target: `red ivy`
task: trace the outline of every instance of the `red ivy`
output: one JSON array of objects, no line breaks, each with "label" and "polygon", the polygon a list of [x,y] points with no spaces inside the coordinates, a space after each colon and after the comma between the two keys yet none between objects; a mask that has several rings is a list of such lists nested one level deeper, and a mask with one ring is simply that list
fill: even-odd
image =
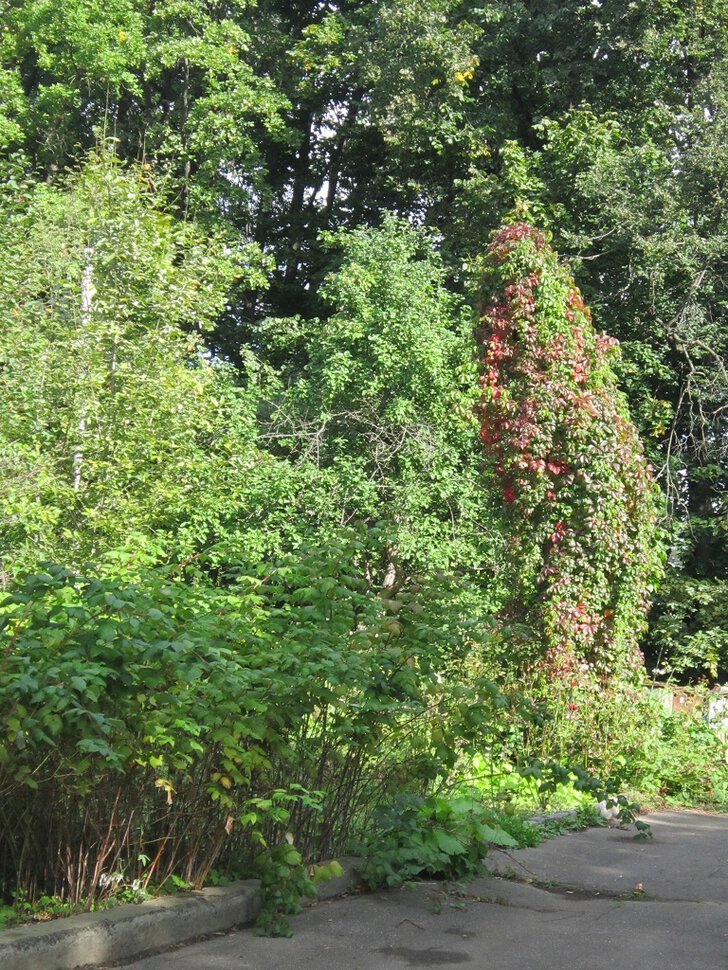
[{"label": "red ivy", "polygon": [[637,644],[649,603],[650,588],[660,570],[661,554],[657,537],[657,493],[643,451],[610,365],[619,347],[616,339],[596,332],[577,286],[541,233],[522,222],[499,230],[487,253],[486,291],[475,336],[480,350],[482,399],[478,408],[489,482],[502,498],[511,542],[507,581],[512,594],[503,614],[530,626],[540,662],[554,678],[578,668],[590,668],[605,675],[618,666],[636,667],[641,659]]}]

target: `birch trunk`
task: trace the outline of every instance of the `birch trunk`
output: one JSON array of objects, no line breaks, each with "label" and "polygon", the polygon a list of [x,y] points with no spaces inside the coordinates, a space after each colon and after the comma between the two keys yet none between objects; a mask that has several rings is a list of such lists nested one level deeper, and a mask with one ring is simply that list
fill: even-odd
[{"label": "birch trunk", "polygon": [[[81,285],[81,337],[80,344],[83,345],[83,337],[90,325],[93,295],[93,268],[92,259],[94,250],[90,247],[86,247],[84,254],[84,264]],[[85,405],[81,403],[77,428],[78,438],[73,457],[73,489],[76,494],[80,491],[82,483],[83,449],[83,442],[86,430],[86,410]]]}]

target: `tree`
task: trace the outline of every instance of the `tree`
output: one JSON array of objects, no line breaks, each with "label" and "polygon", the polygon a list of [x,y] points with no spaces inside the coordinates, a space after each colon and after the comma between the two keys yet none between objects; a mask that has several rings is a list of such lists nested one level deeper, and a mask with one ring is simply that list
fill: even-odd
[{"label": "tree", "polygon": [[482,493],[475,429],[470,410],[477,395],[476,373],[469,346],[471,310],[444,288],[444,269],[427,235],[388,215],[380,229],[360,229],[327,237],[339,254],[340,267],[327,278],[321,293],[334,312],[322,319],[270,319],[261,330],[266,358],[288,361],[279,371],[280,392],[272,398],[263,439],[295,466],[314,468],[310,487],[298,502],[301,514],[333,523],[383,523],[403,565],[416,570],[425,567],[489,568],[499,531]]},{"label": "tree", "polygon": [[225,217],[243,225],[250,220],[264,171],[258,145],[262,131],[274,138],[285,136],[281,112],[288,105],[263,73],[256,73],[252,65],[251,39],[246,29],[248,0],[211,4],[196,0],[182,4],[167,0],[150,5],[139,0],[117,0],[102,4],[95,0],[74,0],[60,5],[44,0],[4,0],[0,7],[8,30],[3,36],[2,51],[8,74],[0,93],[9,86],[11,97],[4,106],[17,128],[15,143],[23,141],[39,172],[52,175],[68,164],[79,163],[101,139],[114,136],[120,156],[128,161],[149,161],[167,172],[174,186],[178,210],[220,218],[220,199],[224,199]]},{"label": "tree", "polygon": [[[65,165],[78,165],[94,146],[113,136],[118,158],[148,166],[144,178],[163,180],[170,213],[222,226],[271,257],[269,278],[241,277],[203,337],[210,354],[245,373],[252,356],[270,353],[268,317],[324,318],[332,312],[321,287],[340,259],[320,231],[377,227],[385,210],[435,230],[447,289],[459,294],[490,230],[519,218],[547,228],[577,271],[586,300],[623,348],[617,369],[668,500],[665,506],[675,534],[671,562],[690,579],[724,582],[726,348],[721,321],[725,311],[725,34],[728,27],[726,0],[662,0],[658,3],[503,0],[261,0],[224,3],[114,0],[100,8],[96,0],[0,0],[0,152],[24,149],[35,181],[61,182]],[[277,342],[274,365],[294,371],[302,357],[298,342]],[[275,488],[281,499],[288,486],[280,477]]]},{"label": "tree", "polygon": [[661,560],[657,534],[657,493],[624,399],[618,391],[611,364],[618,342],[595,331],[578,289],[541,233],[520,222],[498,232],[486,256],[485,297],[477,339],[482,348],[481,438],[486,448],[488,480],[501,493],[510,541],[508,574],[510,595],[504,614],[512,623],[526,625],[531,638],[531,660],[539,660],[553,679],[589,670],[600,676],[641,666],[637,646]]},{"label": "tree", "polygon": [[[692,86],[684,104],[670,111],[660,107],[644,117],[642,130],[630,132],[619,119],[601,120],[586,110],[574,111],[560,124],[549,125],[543,160],[548,201],[562,245],[578,254],[588,296],[599,315],[622,340],[623,355],[618,369],[664,491],[672,542],[668,580],[656,605],[650,648],[651,660],[665,670],[674,663],[682,675],[717,674],[726,661],[723,647],[716,656],[717,645],[726,641],[724,583],[728,570],[724,542],[726,457],[725,412],[728,399],[728,347],[722,322],[728,297],[725,284],[726,243],[725,208],[726,147],[726,108],[725,69],[714,63],[704,79]],[[703,642],[703,662],[694,637],[703,623],[713,631]]]},{"label": "tree", "polygon": [[237,481],[254,447],[254,408],[225,371],[206,356],[201,335],[225,304],[228,288],[242,276],[259,282],[260,268],[245,246],[206,236],[191,223],[176,223],[148,184],[145,170],[126,171],[110,156],[100,156],[61,186],[24,186],[18,175],[6,182],[1,233],[4,255],[0,293],[5,330],[0,355],[0,458],[5,486],[1,554],[5,573],[46,556],[77,563],[126,541],[132,533],[185,536],[194,547],[212,526],[216,500]]}]

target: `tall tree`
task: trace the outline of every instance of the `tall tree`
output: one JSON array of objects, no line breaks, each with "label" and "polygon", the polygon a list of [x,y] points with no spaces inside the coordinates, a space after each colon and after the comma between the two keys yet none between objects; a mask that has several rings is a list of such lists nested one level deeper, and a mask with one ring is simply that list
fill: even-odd
[{"label": "tall tree", "polygon": [[638,640],[659,570],[660,554],[656,535],[657,495],[639,440],[617,388],[610,361],[615,355],[617,341],[595,330],[577,287],[541,234],[523,223],[505,227],[496,236],[486,257],[485,299],[477,338],[482,347],[481,437],[486,448],[488,481],[502,495],[510,538],[508,621],[526,625],[532,652],[529,659],[542,663],[553,680],[588,671],[601,678],[641,667]]},{"label": "tall tree", "polygon": [[176,223],[147,184],[142,171],[125,171],[110,157],[100,157],[62,186],[24,186],[18,175],[7,180],[2,201],[0,298],[5,326],[0,354],[0,459],[4,476],[1,557],[5,573],[26,562],[50,556],[78,563],[128,539],[130,534],[204,533],[214,518],[215,498],[236,480],[253,446],[252,416],[243,391],[236,390],[225,371],[207,358],[201,337],[225,304],[228,288],[242,276],[254,281],[261,273],[244,248],[204,236],[192,223]]},{"label": "tall tree", "polygon": [[499,529],[481,485],[476,428],[471,410],[477,396],[476,372],[470,346],[471,311],[444,287],[445,270],[429,237],[390,215],[379,229],[364,228],[330,235],[327,243],[340,251],[340,267],[327,278],[321,292],[333,311],[323,319],[270,318],[259,332],[267,358],[288,360],[278,371],[279,391],[271,397],[262,439],[296,467],[315,470],[308,491],[298,499],[301,513],[327,523],[381,525],[404,569],[453,568],[491,573]]}]

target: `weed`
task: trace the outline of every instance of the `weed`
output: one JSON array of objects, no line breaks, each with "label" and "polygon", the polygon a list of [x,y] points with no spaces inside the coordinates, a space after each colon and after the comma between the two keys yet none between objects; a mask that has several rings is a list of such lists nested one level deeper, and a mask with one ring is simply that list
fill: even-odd
[{"label": "weed", "polygon": [[513,848],[517,846],[516,840],[500,826],[492,824],[489,814],[470,798],[447,799],[433,796],[426,799],[410,795],[399,795],[391,806],[379,811],[370,839],[367,866],[364,872],[364,880],[373,889],[383,886],[399,886],[410,880],[424,878],[455,880],[473,878],[482,871],[482,862],[490,843]]}]

